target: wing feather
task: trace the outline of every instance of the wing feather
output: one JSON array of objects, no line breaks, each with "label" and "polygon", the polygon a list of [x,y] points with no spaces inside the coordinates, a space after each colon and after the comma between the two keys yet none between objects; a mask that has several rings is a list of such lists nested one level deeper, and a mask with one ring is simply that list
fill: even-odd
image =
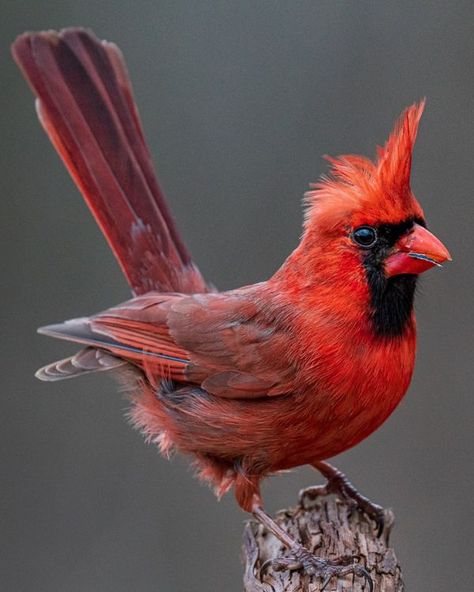
[{"label": "wing feather", "polygon": [[250,298],[231,292],[229,293],[192,295],[174,294],[148,294],[131,300],[87,319],[78,319],[42,329],[43,333],[103,348],[115,355],[141,366],[155,382],[161,377],[186,383],[197,384],[213,395],[228,398],[250,398],[288,394],[294,390],[295,369],[288,356],[289,335],[283,328],[277,329]]}]

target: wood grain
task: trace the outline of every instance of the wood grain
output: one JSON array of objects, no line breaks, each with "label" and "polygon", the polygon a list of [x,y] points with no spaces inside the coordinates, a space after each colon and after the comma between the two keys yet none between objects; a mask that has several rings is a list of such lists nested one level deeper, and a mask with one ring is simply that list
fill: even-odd
[{"label": "wood grain", "polygon": [[[292,536],[303,544],[317,556],[326,559],[335,560],[342,557],[359,562],[367,568],[373,580],[375,592],[404,592],[404,587],[400,567],[394,551],[390,546],[390,535],[394,522],[393,512],[385,510],[385,526],[382,534],[378,539],[373,523],[364,515],[350,505],[333,495],[326,495],[311,501],[305,501],[305,507],[299,506],[278,512],[275,518],[280,525]],[[297,571],[289,572],[276,572],[269,564],[262,572],[261,567],[267,560],[288,554],[287,550],[257,522],[251,520],[246,525],[243,541],[243,555],[245,564],[244,583],[244,592],[316,592],[321,590],[322,580],[316,576],[308,576]],[[364,579],[351,574],[342,579],[332,578],[324,592],[367,592],[368,586]]]}]

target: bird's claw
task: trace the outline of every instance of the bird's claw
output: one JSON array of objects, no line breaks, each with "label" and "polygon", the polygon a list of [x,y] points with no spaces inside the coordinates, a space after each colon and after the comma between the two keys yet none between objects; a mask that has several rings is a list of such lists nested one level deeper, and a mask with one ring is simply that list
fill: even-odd
[{"label": "bird's claw", "polygon": [[318,576],[323,580],[321,591],[325,589],[333,577],[343,577],[348,574],[352,573],[357,576],[365,578],[367,583],[369,592],[373,592],[373,581],[367,570],[361,565],[351,562],[353,558],[344,558],[338,561],[330,561],[317,557],[305,548],[301,546],[292,550],[292,554],[287,557],[280,557],[276,559],[268,560],[262,565],[260,572],[262,574],[269,565],[276,571],[291,571],[300,570],[310,576]]},{"label": "bird's claw", "polygon": [[358,511],[363,512],[368,517],[375,522],[377,538],[382,535],[385,525],[385,509],[379,505],[374,503],[370,500],[361,494],[354,488],[350,482],[346,482],[341,484],[337,483],[334,489],[334,493],[339,494],[344,500],[351,502],[356,507]]},{"label": "bird's claw", "polygon": [[358,492],[343,474],[329,479],[326,485],[317,486],[313,486],[303,489],[299,493],[299,505],[305,509],[307,500],[312,501],[321,496],[331,493],[338,495],[345,501],[352,505],[360,511],[366,514],[369,518],[375,522],[377,537],[381,536],[385,526],[385,511],[383,507],[372,502],[367,498]]},{"label": "bird's claw", "polygon": [[382,507],[377,505],[370,502],[372,506],[371,511],[363,510],[375,523],[376,527],[376,532],[377,538],[381,536],[384,530],[385,526],[385,511]]}]

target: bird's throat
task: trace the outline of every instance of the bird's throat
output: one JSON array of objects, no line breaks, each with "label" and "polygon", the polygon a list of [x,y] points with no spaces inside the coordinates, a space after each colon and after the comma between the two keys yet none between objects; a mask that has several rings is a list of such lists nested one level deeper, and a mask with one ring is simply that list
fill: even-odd
[{"label": "bird's throat", "polygon": [[374,330],[377,335],[384,338],[400,337],[409,329],[412,323],[414,298],[417,279],[417,275],[398,275],[388,279],[381,269],[366,267],[366,273],[369,287],[371,308],[370,319]]}]

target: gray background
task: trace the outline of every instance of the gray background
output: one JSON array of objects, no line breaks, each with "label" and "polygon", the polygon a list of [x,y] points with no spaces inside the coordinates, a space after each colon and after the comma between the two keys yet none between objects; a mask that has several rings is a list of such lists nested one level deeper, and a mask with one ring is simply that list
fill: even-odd
[{"label": "gray background", "polygon": [[[472,386],[473,198],[472,194],[473,126],[473,2],[226,1],[176,2],[151,1],[120,2],[26,0],[1,3],[2,186],[2,282],[1,493],[1,589],[10,592],[197,592],[241,589],[240,539],[244,516],[230,494],[219,504],[208,490],[193,480],[185,460],[164,461],[122,418],[126,404],[106,375],[46,385],[32,378],[35,368],[74,350],[65,344],[34,335],[36,326],[100,310],[129,297],[127,287],[107,247],[79,195],[36,121],[31,94],[9,57],[7,46],[22,30],[88,25],[100,36],[117,42],[126,55],[148,139],[179,226],[204,274],[223,289],[267,278],[297,243],[301,219],[300,198],[308,183],[326,169],[320,155],[347,152],[374,154],[375,144],[383,142],[395,118],[408,103],[427,95],[428,101],[414,160],[413,187],[426,210],[430,226],[450,248],[455,263],[426,275],[417,303],[420,339],[416,374],[407,397],[387,423],[368,440],[336,460],[365,494],[396,511],[395,544],[410,591],[472,590],[472,416],[474,408]],[[308,468],[267,482],[264,492],[271,511],[294,502],[299,488],[318,479]]]}]

